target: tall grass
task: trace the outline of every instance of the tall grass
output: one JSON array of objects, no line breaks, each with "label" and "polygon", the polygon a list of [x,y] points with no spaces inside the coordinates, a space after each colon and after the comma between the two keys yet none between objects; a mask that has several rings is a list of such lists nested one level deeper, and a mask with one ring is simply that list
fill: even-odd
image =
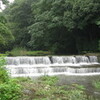
[{"label": "tall grass", "polygon": [[27,54],[27,50],[25,48],[19,47],[14,48],[11,52],[6,52],[6,54],[8,54],[10,56],[25,56]]},{"label": "tall grass", "polygon": [[49,51],[28,51],[24,48],[20,47],[17,47],[12,50],[5,53],[9,56],[44,56],[54,54]]}]

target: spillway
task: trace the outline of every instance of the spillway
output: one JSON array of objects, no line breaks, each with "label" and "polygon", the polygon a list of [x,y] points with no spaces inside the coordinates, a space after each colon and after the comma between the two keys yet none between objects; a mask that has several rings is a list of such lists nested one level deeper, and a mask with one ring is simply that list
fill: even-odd
[{"label": "spillway", "polygon": [[30,57],[26,56],[27,57],[22,56],[24,57],[7,57],[5,58],[7,62],[7,63],[6,67],[8,71],[12,77],[30,77],[46,75],[100,75],[100,65],[98,59],[98,57],[94,56],[53,56],[49,57],[49,56]]}]

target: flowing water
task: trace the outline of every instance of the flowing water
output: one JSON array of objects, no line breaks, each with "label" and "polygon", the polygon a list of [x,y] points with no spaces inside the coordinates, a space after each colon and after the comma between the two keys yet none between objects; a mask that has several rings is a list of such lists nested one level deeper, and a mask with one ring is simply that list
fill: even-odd
[{"label": "flowing water", "polygon": [[[95,75],[100,75],[100,69],[98,59],[96,56],[50,56],[52,57],[45,56],[33,57],[29,57],[25,56],[27,57],[6,57],[7,65],[6,67],[12,77],[32,77],[46,75],[74,75],[78,76]],[[95,64],[95,68],[94,66]]]},{"label": "flowing water", "polygon": [[96,98],[100,98],[100,91],[95,90],[92,83],[96,80],[100,80],[100,64],[98,58],[99,57],[93,56],[50,56],[52,57],[45,56],[33,57],[29,57],[25,56],[27,57],[6,57],[7,65],[6,67],[12,78],[13,77],[32,77],[34,79],[38,78],[39,76],[46,75],[57,75],[59,77],[59,81],[58,83],[59,85],[70,84],[80,84],[85,86],[87,91],[87,93],[92,95]]}]

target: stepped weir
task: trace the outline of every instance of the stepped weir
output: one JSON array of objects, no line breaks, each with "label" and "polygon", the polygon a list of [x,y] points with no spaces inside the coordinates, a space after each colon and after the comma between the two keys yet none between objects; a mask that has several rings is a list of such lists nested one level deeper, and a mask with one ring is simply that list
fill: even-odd
[{"label": "stepped weir", "polygon": [[6,67],[8,71],[12,77],[30,77],[46,75],[100,75],[100,65],[98,61],[98,57],[94,56],[49,56],[51,57],[47,56],[41,56],[37,57],[39,56],[33,57],[24,56],[22,57],[6,57],[7,64]]}]

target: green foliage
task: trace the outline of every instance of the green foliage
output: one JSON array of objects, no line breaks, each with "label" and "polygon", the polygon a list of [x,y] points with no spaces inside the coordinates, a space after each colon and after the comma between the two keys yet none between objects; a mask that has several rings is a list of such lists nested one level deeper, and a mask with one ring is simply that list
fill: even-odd
[{"label": "green foliage", "polygon": [[8,73],[5,67],[3,66],[7,63],[5,63],[5,58],[4,57],[0,57],[0,100],[18,100],[21,96],[21,87],[17,82],[16,80],[10,79],[10,76],[9,78]]},{"label": "green foliage", "polygon": [[83,85],[73,84],[72,85],[79,89],[84,90],[85,90],[85,87]]},{"label": "green foliage", "polygon": [[0,12],[0,23],[6,24],[7,22],[7,21],[4,15],[2,15],[4,14]]},{"label": "green foliage", "polygon": [[[35,17],[35,21],[29,28],[29,32],[31,35],[31,39],[29,43],[30,46],[34,49],[49,49],[56,53],[61,53],[61,54],[65,53],[65,50],[68,53],[80,53],[84,50],[85,51],[95,51],[98,49],[97,46],[98,44],[96,40],[99,40],[96,38],[95,40],[94,35],[95,34],[99,34],[98,31],[100,29],[97,29],[97,33],[93,32],[91,32],[90,26],[92,26],[93,24],[94,29],[96,28],[94,24],[95,24],[95,20],[96,20],[100,17],[96,15],[100,12],[99,7],[100,7],[100,3],[99,1],[89,0],[83,0],[85,1],[79,0],[75,1],[75,0],[53,0],[41,0],[36,2],[32,4],[34,19]],[[92,44],[93,46],[95,43],[95,45],[92,49]],[[95,35],[99,37],[100,37],[100,35]],[[87,42],[90,41],[89,43]],[[45,5],[45,9],[44,7]]]},{"label": "green foliage", "polygon": [[33,80],[29,77],[18,77],[13,79],[15,80],[15,81],[19,83],[22,82],[33,82]]},{"label": "green foliage", "polygon": [[15,100],[17,100],[20,92],[19,89],[20,89],[18,84],[15,83],[9,78],[8,73],[4,66],[6,63],[5,58],[4,57],[0,57],[0,99],[3,100],[12,100],[10,99]]},{"label": "green foliage", "polygon": [[0,13],[1,14],[0,17],[0,51],[1,51],[7,48],[7,47],[14,39],[14,38],[10,30],[7,25],[7,21],[5,17]]},{"label": "green foliage", "polygon": [[24,48],[20,47],[15,47],[17,48],[12,49],[14,50],[8,51],[5,53],[9,56],[42,56],[54,54],[48,51],[28,51]]},{"label": "green foliage", "polygon": [[54,76],[52,77],[48,76],[44,76],[42,77],[37,80],[33,81],[33,82],[29,80],[28,82],[27,79],[25,83],[25,81],[20,81],[23,88],[22,91],[23,89],[23,97],[22,95],[21,100],[25,100],[23,99],[28,100],[95,100],[91,97],[86,95],[87,94],[83,91],[86,90],[82,88],[84,87],[77,84],[78,85],[72,85],[68,86],[70,85],[57,86],[57,84],[54,84],[57,82],[58,78]]},{"label": "green foliage", "polygon": [[15,0],[13,4],[8,6],[8,7],[5,12],[10,23],[10,29],[12,30],[13,34],[15,37],[15,44],[13,45],[16,45],[24,47],[28,47],[28,44],[27,43],[30,39],[30,34],[28,34],[28,27],[31,23],[32,20],[34,20],[32,16],[31,7],[31,5],[34,0],[29,0],[31,1],[27,0]]},{"label": "green foliage", "polygon": [[0,57],[0,84],[8,81],[9,79],[8,73],[7,72],[4,66],[6,64],[5,61],[4,57]]},{"label": "green foliage", "polygon": [[[85,51],[88,52],[88,51],[93,52],[98,52],[98,42],[100,38],[99,30],[100,26],[100,15],[99,17],[100,9],[100,0],[52,0],[15,0],[14,4],[9,5],[7,9],[3,12],[7,15],[7,17],[10,23],[10,29],[12,30],[13,34],[15,37],[15,45],[19,45],[23,47],[25,47],[31,50],[36,50],[51,51],[57,54],[74,54],[81,53]],[[1,43],[4,44],[2,37]]]},{"label": "green foliage", "polygon": [[93,85],[95,88],[100,90],[100,81],[95,81],[94,80]]},{"label": "green foliage", "polygon": [[0,54],[0,57],[4,57],[8,55],[7,54]]},{"label": "green foliage", "polygon": [[8,83],[6,83],[0,84],[0,99],[3,100],[18,100],[21,96],[21,86],[18,84],[10,80]]},{"label": "green foliage", "polygon": [[0,23],[0,38],[1,36],[0,44],[3,45],[1,44],[6,45],[10,40],[11,42],[12,37],[13,38],[10,31],[9,30],[4,24]]},{"label": "green foliage", "polygon": [[4,82],[8,81],[9,77],[8,74],[4,68],[0,68],[0,83],[4,83]]},{"label": "green foliage", "polygon": [[6,63],[6,62],[3,56],[0,56],[0,67],[4,66]]},{"label": "green foliage", "polygon": [[11,52],[9,51],[6,52],[7,55],[12,56],[23,56],[27,55],[27,50],[25,48],[19,47],[14,48]]},{"label": "green foliage", "polygon": [[55,76],[49,77],[51,76],[43,76],[45,77],[41,77],[40,80],[44,82],[43,83],[51,86],[56,84],[58,80],[59,79]]}]

